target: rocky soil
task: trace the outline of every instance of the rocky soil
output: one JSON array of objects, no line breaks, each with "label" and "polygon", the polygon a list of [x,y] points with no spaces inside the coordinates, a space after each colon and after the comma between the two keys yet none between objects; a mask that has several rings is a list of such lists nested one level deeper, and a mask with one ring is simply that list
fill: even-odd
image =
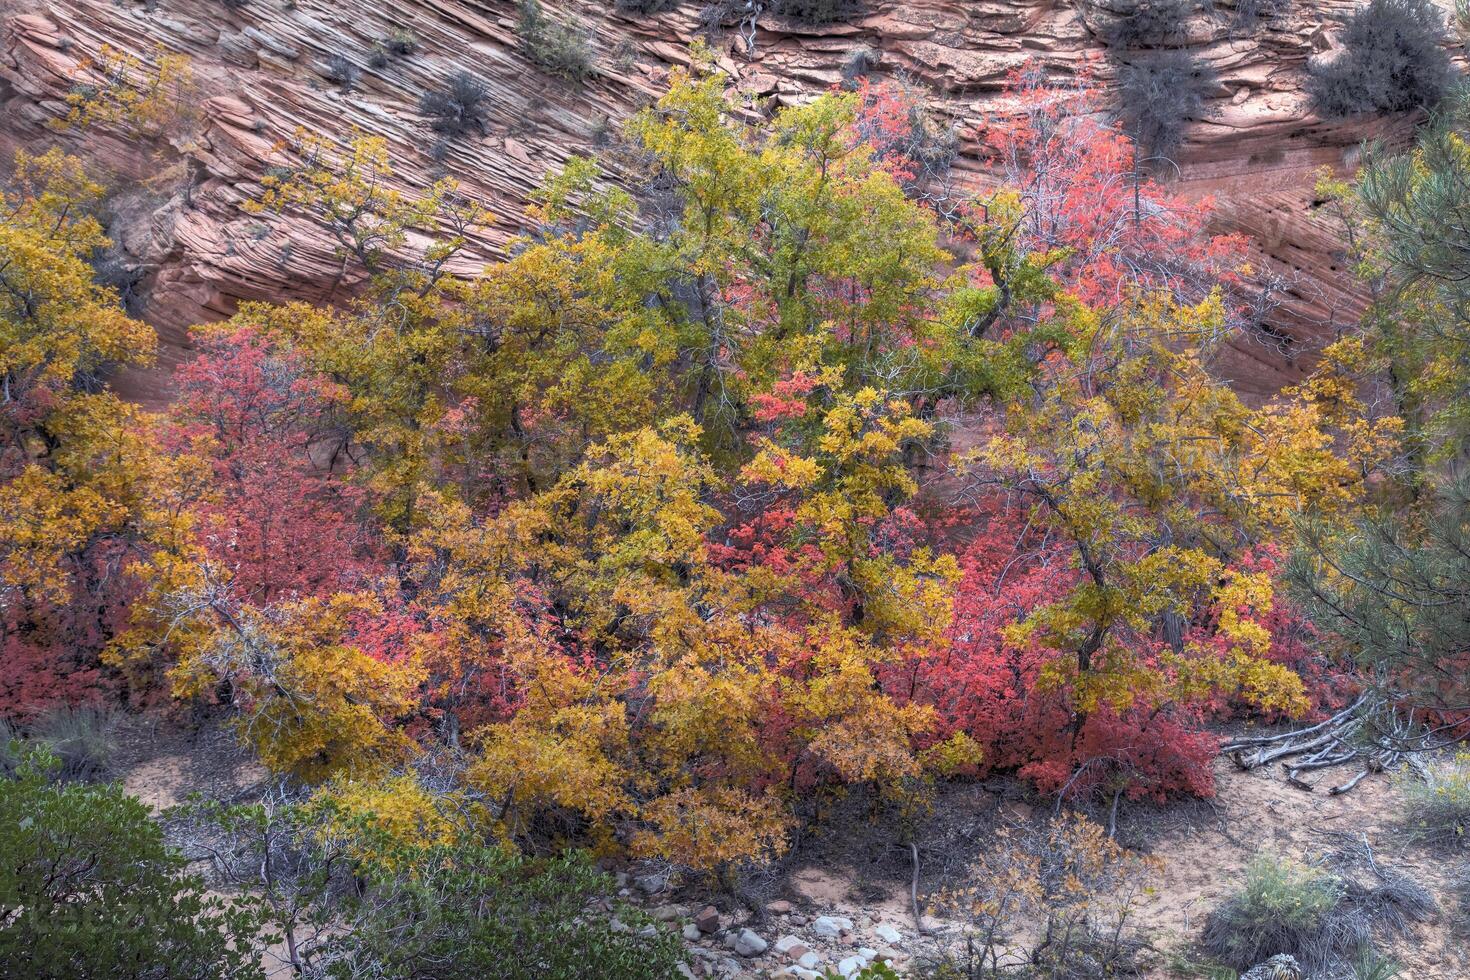
[{"label": "rocky soil", "polygon": [[[631,866],[617,872],[618,892],[605,900],[605,910],[628,920],[621,928],[679,930],[686,946],[686,976],[744,980],[784,977],[811,980],[829,970],[845,977],[877,959],[903,973],[963,947],[964,922],[930,914],[932,894],[973,881],[976,856],[997,846],[996,827],[1018,828],[1048,819],[1053,807],[1012,779],[994,778],[944,787],[930,815],[915,831],[923,857],[920,896],[925,908],[922,934],[913,919],[909,851],[891,846],[894,828],[836,812],[822,839],[801,841],[790,861],[767,876],[748,883],[743,899]],[[1439,903],[1436,913],[1404,934],[1379,936],[1380,948],[1402,966],[1397,980],[1459,980],[1470,975],[1470,957],[1453,888],[1456,877],[1470,873],[1463,858],[1410,844],[1403,833],[1404,800],[1395,776],[1373,775],[1344,796],[1302,791],[1268,768],[1244,773],[1222,759],[1217,765],[1217,797],[1210,800],[1125,808],[1118,821],[1119,842],[1160,859],[1163,868],[1135,909],[1134,924],[1148,944],[1146,980],[1175,980],[1206,975],[1187,967],[1207,915],[1240,887],[1247,864],[1264,850],[1312,861],[1366,846],[1379,867],[1424,885]],[[195,734],[173,726],[132,723],[121,734],[118,764],[126,789],[158,809],[177,804],[193,791],[240,801],[259,791],[265,775],[225,730],[209,723]],[[1317,773],[1321,788],[1336,784],[1351,772]],[[621,910],[631,906],[646,915],[646,925]]]},{"label": "rocky soil", "polygon": [[[1407,843],[1402,832],[1403,798],[1393,776],[1375,776],[1341,797],[1295,789],[1277,771],[1240,772],[1223,760],[1217,767],[1218,793],[1216,800],[1134,811],[1119,824],[1120,839],[1162,860],[1162,873],[1137,907],[1134,922],[1148,945],[1146,980],[1206,976],[1187,965],[1198,961],[1192,952],[1207,915],[1240,887],[1247,863],[1266,850],[1312,862],[1366,845],[1378,866],[1426,886],[1439,906],[1428,922],[1412,925],[1406,934],[1379,936],[1379,947],[1401,967],[1397,980],[1459,980],[1470,975],[1470,949],[1465,946],[1452,884],[1465,871],[1454,858]],[[645,893],[659,882],[625,878],[624,898],[643,903],[655,917],[683,930],[690,953],[690,975],[727,978],[820,977],[825,969],[846,976],[877,958],[903,972],[914,963],[930,961],[963,947],[964,923],[925,915],[923,936],[915,929],[906,883],[890,874],[873,876],[860,849],[849,862],[796,868],[777,886],[786,897],[767,903],[763,922],[737,907],[721,913],[711,906]],[[990,780],[987,789],[961,787],[935,811],[962,800],[975,805],[957,818],[979,828],[1045,819],[1050,807],[1031,808],[1018,786],[1006,780]],[[959,851],[938,862],[942,878],[935,887],[962,885],[974,849],[996,845],[986,833],[971,833],[968,856],[953,814],[928,842],[927,851],[941,845]],[[1351,772],[1322,771],[1321,786],[1336,784]]]}]

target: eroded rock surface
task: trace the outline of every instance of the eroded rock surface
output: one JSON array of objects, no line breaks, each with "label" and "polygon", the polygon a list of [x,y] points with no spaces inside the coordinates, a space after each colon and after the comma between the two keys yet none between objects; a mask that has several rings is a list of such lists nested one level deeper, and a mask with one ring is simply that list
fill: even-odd
[{"label": "eroded rock surface", "polygon": [[[185,349],[188,324],[227,315],[246,299],[330,301],[350,294],[356,283],[323,230],[295,217],[265,221],[242,210],[268,168],[284,163],[277,146],[300,127],[342,137],[357,129],[386,138],[403,181],[420,186],[446,172],[497,215],[455,270],[466,275],[501,256],[523,226],[525,200],[544,173],[604,138],[610,127],[658,94],[670,65],[684,62],[699,30],[699,2],[651,16],[618,13],[610,1],[547,2],[547,10],[595,25],[596,66],[586,83],[573,85],[540,70],[519,51],[512,0],[254,0],[235,10],[218,0],[10,0],[0,43],[0,153],[62,141],[128,177],[149,179],[156,197],[136,202],[112,232],[144,277],[145,315],[164,336],[164,364],[134,389],[158,398],[168,363]],[[1303,91],[1308,60],[1331,50],[1336,18],[1355,7],[1353,0],[1299,0],[1288,17],[1241,31],[1225,5],[1189,24],[1188,45],[1215,66],[1220,79],[1208,119],[1192,125],[1178,159],[1184,189],[1217,197],[1220,227],[1255,239],[1261,265],[1286,276],[1288,285],[1270,337],[1243,338],[1226,357],[1226,368],[1248,394],[1262,394],[1302,377],[1314,346],[1360,312],[1365,297],[1343,272],[1333,229],[1312,215],[1312,173],[1317,167],[1349,168],[1364,138],[1403,139],[1413,120],[1368,119],[1327,124],[1313,116]],[[870,2],[865,15],[843,24],[808,28],[763,13],[753,24],[731,21],[714,49],[756,113],[761,103],[795,102],[838,83],[854,51],[871,49],[877,77],[902,72],[931,90],[937,114],[956,128],[963,148],[955,165],[962,183],[979,184],[987,177],[979,148],[988,124],[1009,111],[1002,94],[1007,72],[1030,59],[1059,74],[1098,58],[1100,77],[1112,77],[1092,6],[1064,0]],[[81,63],[105,44],[146,58],[159,45],[191,56],[200,90],[196,123],[161,147],[140,146],[129,134],[93,127],[77,134],[51,131]],[[464,69],[486,83],[492,108],[487,133],[451,141],[439,162],[429,152],[437,139],[418,111],[419,98]],[[402,29],[418,37],[416,51],[374,65],[373,49]],[[349,91],[328,80],[326,62],[335,54],[355,64],[361,73]]]}]

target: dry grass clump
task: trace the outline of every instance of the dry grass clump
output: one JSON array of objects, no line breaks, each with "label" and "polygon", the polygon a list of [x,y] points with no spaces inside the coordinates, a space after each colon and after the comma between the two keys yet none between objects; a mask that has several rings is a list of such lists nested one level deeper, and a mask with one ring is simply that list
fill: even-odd
[{"label": "dry grass clump", "polygon": [[85,781],[106,779],[112,775],[114,747],[112,735],[114,717],[110,711],[86,706],[57,708],[38,719],[30,728],[29,733],[33,741],[45,746],[59,763],[58,774],[62,779]]},{"label": "dry grass clump", "polygon": [[1327,860],[1339,870],[1272,854],[1258,856],[1247,869],[1244,888],[1208,917],[1201,942],[1204,951],[1220,963],[1242,971],[1282,953],[1293,957],[1312,975],[1354,974],[1361,967],[1375,975],[1386,962],[1373,945],[1375,932],[1402,933],[1411,923],[1426,920],[1436,908],[1431,892],[1406,876],[1379,868],[1367,851],[1367,861],[1375,876],[1369,885],[1347,871],[1358,855],[1341,851]]},{"label": "dry grass clump", "polygon": [[1459,752],[1453,761],[1427,770],[1427,779],[1418,779],[1407,773],[1400,784],[1408,813],[1405,826],[1410,836],[1418,842],[1433,846],[1461,848],[1470,845],[1470,752]]}]

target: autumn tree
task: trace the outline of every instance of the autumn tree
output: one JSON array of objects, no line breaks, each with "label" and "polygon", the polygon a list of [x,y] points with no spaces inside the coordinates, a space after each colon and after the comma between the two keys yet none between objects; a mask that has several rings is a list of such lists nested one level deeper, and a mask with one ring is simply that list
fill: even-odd
[{"label": "autumn tree", "polygon": [[[1309,707],[1301,679],[1273,655],[1274,636],[1263,625],[1275,599],[1271,576],[1235,564],[1250,546],[1289,530],[1292,518],[1312,506],[1345,508],[1377,456],[1357,460],[1339,453],[1323,407],[1304,394],[1252,411],[1202,367],[1203,349],[1218,334],[1222,312],[1217,298],[1189,307],[1159,295],[1092,322],[1091,333],[1068,354],[1051,355],[1032,397],[1006,405],[991,436],[961,461],[988,525],[967,562],[959,655],[940,659],[935,690],[960,720],[973,711],[982,743],[1028,731],[1027,741],[1006,746],[1021,770],[1049,789],[1109,782],[1126,792],[1208,791],[1212,741],[1189,731],[1217,698],[1240,698],[1258,710],[1300,713]],[[1011,714],[1020,691],[1028,691],[1029,719]],[[975,677],[974,691],[945,688],[967,674]]]},{"label": "autumn tree", "polygon": [[327,228],[337,242],[344,274],[354,262],[358,273],[394,273],[402,286],[426,292],[443,278],[447,266],[464,247],[466,234],[487,218],[481,206],[460,196],[456,182],[444,178],[418,194],[401,188],[396,181],[386,140],[355,131],[345,145],[300,129],[277,149],[290,162],[263,177],[264,192],[257,200],[246,202],[245,210],[257,214],[288,210],[301,212]]},{"label": "autumn tree", "polygon": [[[947,610],[942,587],[950,564],[926,553],[882,557],[864,542],[855,557],[853,535],[836,509],[843,494],[863,495],[857,526],[886,515],[879,495],[899,474],[904,422],[887,422],[882,403],[866,395],[833,413],[833,461],[791,460],[813,500],[798,518],[828,540],[800,550],[799,567],[751,562],[707,543],[723,518],[709,503],[720,483],[698,448],[699,430],[686,418],[609,440],[549,490],[480,521],[462,507],[444,511],[416,543],[420,580],[432,583],[440,596],[418,595],[465,660],[444,676],[490,675],[509,690],[501,718],[467,735],[478,748],[468,779],[498,807],[497,819],[513,837],[533,840],[571,819],[625,834],[634,853],[714,871],[784,849],[793,792],[829,781],[897,788],[924,770],[915,739],[931,722],[927,707],[896,702],[880,684],[883,670],[939,635]],[[774,461],[759,455],[744,478],[761,494]],[[849,472],[813,478],[813,466],[843,468]],[[857,612],[853,589],[862,589],[867,612]],[[873,465],[887,463],[888,476],[871,477]]]},{"label": "autumn tree", "polygon": [[[855,99],[838,96],[787,114],[769,137],[738,124],[715,75],[706,72],[678,77],[665,101],[634,122],[630,133],[644,147],[651,183],[670,188],[661,202],[642,202],[601,184],[591,161],[574,161],[546,187],[532,216],[538,227],[515,257],[463,290],[417,259],[393,268],[410,228],[442,215],[444,194],[436,187],[416,199],[382,189],[392,181],[382,149],[359,139],[345,152],[302,141],[298,166],[270,180],[259,209],[294,209],[323,221],[339,238],[344,259],[380,272],[366,301],[347,314],[251,312],[277,325],[317,371],[345,388],[349,438],[372,446],[375,465],[392,471],[397,505],[410,508],[413,486],[449,487],[475,506],[548,488],[587,443],[685,409],[706,421],[718,411],[721,446],[737,451],[749,401],[792,372],[850,360],[858,366],[845,385],[877,372],[910,371],[931,345],[916,342],[938,327],[920,314],[937,282],[931,268],[941,257],[931,219],[904,199],[893,180],[869,172],[867,145],[851,145]],[[639,232],[639,206],[684,210]],[[771,316],[785,317],[786,325],[771,329]]]},{"label": "autumn tree", "polygon": [[122,129],[133,139],[161,137],[181,120],[192,114],[189,101],[194,92],[192,66],[187,56],[169,51],[160,45],[155,47],[148,62],[104,43],[96,56],[83,59],[76,67],[75,83],[66,97],[67,114],[51,123],[58,130],[96,126]]},{"label": "autumn tree", "polygon": [[185,461],[163,456],[145,413],[111,394],[105,378],[114,366],[148,362],[155,342],[152,330],[124,314],[115,295],[94,282],[88,258],[107,243],[93,212],[103,190],[85,175],[79,162],[54,151],[39,157],[18,155],[13,181],[0,199],[0,516],[0,610],[4,624],[4,654],[0,677],[7,713],[27,716],[51,705],[86,699],[111,683],[100,667],[99,655],[127,625],[131,564],[157,550],[180,550],[187,546],[189,520],[182,507],[201,475]]},{"label": "autumn tree", "polygon": [[[599,185],[600,170],[589,161],[575,162],[548,187],[534,216],[541,228],[518,257],[491,270],[482,286],[497,349],[491,373],[477,380],[476,398],[527,452],[551,459],[547,438],[606,434],[612,425],[646,424],[668,414],[687,411],[701,427],[708,447],[738,455],[752,399],[792,372],[827,363],[852,366],[845,383],[858,388],[879,372],[902,371],[924,352],[916,343],[932,326],[921,314],[937,284],[934,268],[942,258],[932,217],[908,201],[890,176],[869,166],[872,149],[851,139],[857,97],[837,94],[781,112],[765,133],[740,123],[717,74],[698,58],[694,70],[677,72],[664,99],[630,121],[628,133],[655,192],[641,199]],[[505,367],[512,363],[550,381],[535,389]],[[607,399],[573,397],[587,390],[608,393]]]},{"label": "autumn tree", "polygon": [[412,651],[395,647],[387,656],[376,644],[384,600],[368,591],[341,592],[324,599],[294,599],[259,608],[243,601],[213,563],[205,562],[175,570],[168,589],[148,601],[148,615],[161,624],[176,660],[170,670],[176,696],[201,697],[223,690],[237,709],[236,729],[270,769],[313,784],[339,773],[362,777],[381,776],[413,758],[415,744],[403,728],[418,709],[422,671]]},{"label": "autumn tree", "polygon": [[[438,184],[417,196],[392,191],[384,146],[360,137],[344,152],[302,137],[295,166],[270,180],[257,208],[297,210],[326,224],[340,242],[343,259],[373,273],[364,302],[337,316],[298,312],[276,319],[314,369],[345,388],[352,437],[370,448],[385,500],[400,511],[412,508],[419,484],[448,489],[477,506],[546,489],[575,462],[582,445],[686,411],[694,418],[723,465],[738,461],[755,400],[795,373],[840,366],[850,392],[872,382],[911,400],[930,388],[963,338],[957,317],[931,317],[943,254],[932,215],[908,200],[890,174],[872,169],[873,147],[853,139],[860,97],[836,94],[781,113],[767,132],[753,131],[737,118],[718,76],[699,58],[694,71],[677,73],[665,98],[628,124],[653,194],[640,199],[604,184],[594,162],[574,159],[540,194],[530,216],[536,226],[513,257],[468,285],[444,277],[445,264],[463,244],[468,219],[455,207],[452,189]],[[413,255],[410,231],[436,222],[450,237],[421,255]]]},{"label": "autumn tree", "polygon": [[398,188],[383,140],[355,133],[345,146],[303,131],[281,149],[293,163],[265,179],[263,196],[245,206],[255,214],[289,210],[305,214],[326,227],[337,241],[343,276],[362,283],[360,297],[341,310],[315,310],[303,304],[285,308],[256,307],[242,311],[241,324],[263,326],[292,344],[308,370],[332,385],[343,425],[334,455],[356,458],[368,467],[368,484],[393,530],[403,532],[412,524],[412,507],[420,485],[430,480],[430,469],[451,463],[456,433],[441,421],[456,407],[452,386],[457,361],[476,328],[473,309],[466,303],[467,284],[449,275],[474,229],[489,219],[481,206],[461,195],[453,181],[441,180],[419,194]]},{"label": "autumn tree", "polygon": [[237,707],[241,733],[272,769],[315,780],[335,771],[374,772],[407,758],[407,743],[390,725],[413,712],[417,676],[410,662],[378,649],[385,611],[376,592],[383,569],[377,556],[378,542],[366,527],[367,503],[363,489],[353,481],[335,417],[343,399],[339,388],[309,370],[269,322],[251,325],[245,313],[240,321],[195,332],[201,354],[177,370],[178,397],[158,431],[161,443],[178,457],[193,460],[208,476],[191,501],[192,547],[184,554],[154,554],[141,571],[146,588],[133,604],[133,628],[115,656],[124,666],[167,666],[176,694],[226,699]]},{"label": "autumn tree", "polygon": [[931,208],[943,219],[953,219],[965,199],[951,186],[950,167],[958,152],[959,138],[952,128],[946,128],[931,117],[920,87],[901,77],[893,81],[874,83],[864,76],[854,87],[859,100],[853,123],[853,132],[858,141],[870,147],[874,161],[890,173],[910,197]]},{"label": "autumn tree", "polygon": [[1396,434],[1390,420],[1355,421],[1349,343],[1308,384],[1257,410],[1245,405],[1209,372],[1210,353],[1240,317],[1219,284],[1237,273],[1237,244],[1204,237],[1200,215],[1132,176],[1126,141],[1033,88],[1030,122],[996,137],[1020,184],[942,213],[905,195],[902,155],[875,92],[830,93],[751,128],[703,56],[626,130],[638,192],[612,187],[596,162],[577,158],[546,182],[511,258],[470,281],[448,275],[478,214],[446,185],[399,191],[383,145],[359,136],[342,145],[302,137],[252,210],[289,210],[326,224],[362,289],[338,309],[256,305],[202,336],[204,357],[185,369],[170,436],[211,470],[196,506],[198,554],[158,569],[144,610],[167,640],[178,692],[231,701],[244,735],[274,771],[376,809],[415,812],[405,774],[425,753],[445,759],[480,831],[537,850],[565,840],[731,878],[743,863],[780,853],[824,791],[861,787],[877,805],[912,802],[934,775],[1014,768],[1051,791],[1208,792],[1206,714],[1244,706],[1276,716],[1310,707],[1275,586],[1275,538],[1310,501],[1336,511],[1352,506]]},{"label": "autumn tree", "polygon": [[344,457],[336,414],[345,396],[340,388],[304,367],[301,356],[268,330],[241,324],[195,331],[199,356],[175,371],[176,396],[164,438],[172,449],[209,461],[212,480],[194,509],[199,540],[208,558],[229,575],[239,599],[263,608],[280,599],[333,593],[353,587],[371,574],[371,543],[362,525],[363,491],[351,481],[351,462]]},{"label": "autumn tree", "polygon": [[560,813],[610,828],[625,826],[637,850],[708,868],[783,847],[784,815],[759,787],[777,761],[762,740],[761,723],[777,693],[764,659],[779,653],[765,644],[780,639],[741,621],[741,590],[708,565],[703,538],[719,515],[700,499],[715,478],[692,444],[699,431],[686,420],[616,438],[545,493],[511,506],[478,529],[468,513],[450,514],[420,541],[425,559],[445,553],[441,608],[456,634],[478,639],[483,662],[495,663],[512,690],[514,711],[469,736],[480,748],[468,774],[471,782],[499,805],[498,819],[514,837],[540,833],[548,816]]},{"label": "autumn tree", "polygon": [[[1012,108],[985,133],[994,161],[1005,173],[1005,191],[1016,195],[1020,206],[1002,217],[1007,234],[1016,237],[1023,253],[1056,254],[1054,273],[1078,298],[1094,306],[1109,306],[1126,299],[1131,290],[1167,290],[1183,302],[1201,302],[1215,287],[1231,287],[1244,272],[1244,241],[1237,236],[1212,235],[1205,230],[1213,207],[1211,200],[1191,201],[1168,191],[1139,168],[1135,145],[1120,129],[1101,121],[1103,92],[1089,68],[1073,80],[1064,83],[1048,78],[1038,66],[1030,65],[1011,74],[1008,93]],[[1238,319],[1237,300],[1226,294],[1226,314]]]}]

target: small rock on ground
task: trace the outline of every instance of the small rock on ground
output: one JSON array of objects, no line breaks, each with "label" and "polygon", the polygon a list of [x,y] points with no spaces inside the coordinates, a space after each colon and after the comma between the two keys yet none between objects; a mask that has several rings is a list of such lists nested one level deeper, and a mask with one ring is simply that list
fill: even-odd
[{"label": "small rock on ground", "polygon": [[1294,957],[1287,954],[1277,954],[1264,962],[1255,966],[1240,976],[1240,980],[1303,980],[1304,972]]},{"label": "small rock on ground", "polygon": [[757,956],[765,952],[768,946],[767,942],[750,928],[744,928],[734,935],[729,942],[730,947],[739,955],[748,958]]},{"label": "small rock on ground", "polygon": [[853,927],[853,922],[849,918],[834,916],[821,916],[811,922],[811,930],[817,935],[829,938],[837,938],[844,931],[851,931]]}]

